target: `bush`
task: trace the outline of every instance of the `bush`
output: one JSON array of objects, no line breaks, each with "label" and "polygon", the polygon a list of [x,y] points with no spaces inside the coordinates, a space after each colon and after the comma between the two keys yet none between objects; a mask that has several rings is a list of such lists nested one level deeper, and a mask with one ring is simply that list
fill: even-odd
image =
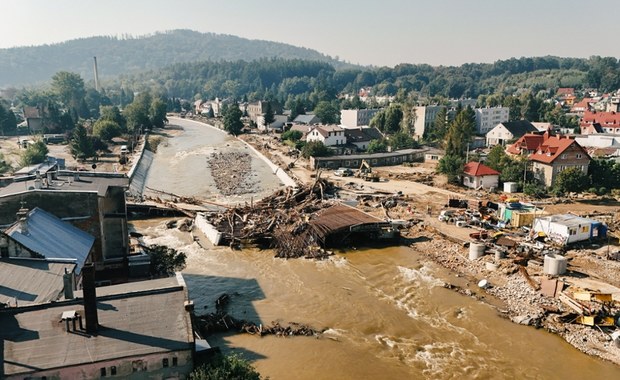
[{"label": "bush", "polygon": [[247,360],[236,354],[226,355],[228,356],[220,355],[216,356],[211,362],[197,368],[191,373],[189,379],[192,380],[222,380],[226,379],[243,380],[260,380],[261,376]]},{"label": "bush", "polygon": [[294,142],[298,141],[302,138],[303,134],[301,131],[295,130],[290,130],[286,132],[285,132],[280,136],[284,140],[289,140]]},{"label": "bush", "polygon": [[594,194],[598,194],[598,189],[594,187],[592,187],[588,189],[587,192]]},{"label": "bush", "polygon": [[323,157],[331,155],[331,150],[320,141],[311,141],[306,143],[302,150],[302,155],[304,158],[315,157]]},{"label": "bush", "polygon": [[537,181],[531,181],[533,182],[528,182],[524,184],[523,189],[524,194],[534,197],[539,198],[543,197],[547,194],[545,186],[541,183]]},{"label": "bush", "polygon": [[599,195],[603,195],[607,194],[609,190],[605,187],[600,187],[598,190],[597,194]]},{"label": "bush", "polygon": [[150,270],[152,275],[156,277],[163,276],[171,276],[175,271],[179,271],[185,268],[186,264],[186,257],[185,253],[176,251],[175,249],[160,245],[152,245],[145,249],[147,254],[149,254],[151,262]]},{"label": "bush", "polygon": [[41,163],[45,161],[48,150],[47,146],[45,144],[41,139],[37,139],[34,143],[29,145],[26,149],[21,155],[21,163],[23,166],[27,166]]}]

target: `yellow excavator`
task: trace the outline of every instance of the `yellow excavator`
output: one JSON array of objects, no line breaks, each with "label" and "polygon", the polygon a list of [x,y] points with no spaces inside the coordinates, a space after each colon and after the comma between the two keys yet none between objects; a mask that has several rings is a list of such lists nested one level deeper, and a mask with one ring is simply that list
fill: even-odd
[{"label": "yellow excavator", "polygon": [[380,178],[378,174],[373,172],[371,167],[369,163],[365,160],[362,160],[360,167],[357,171],[355,176],[363,179],[367,181],[377,182],[381,179]]}]

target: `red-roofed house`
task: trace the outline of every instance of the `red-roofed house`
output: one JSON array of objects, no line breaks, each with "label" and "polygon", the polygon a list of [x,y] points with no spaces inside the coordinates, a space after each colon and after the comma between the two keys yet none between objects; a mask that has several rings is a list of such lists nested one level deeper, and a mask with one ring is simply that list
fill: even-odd
[{"label": "red-roofed house", "polygon": [[545,139],[535,152],[529,156],[529,161],[532,162],[532,170],[535,176],[549,187],[553,185],[558,174],[567,169],[577,167],[587,175],[589,163],[591,159],[586,150],[582,147],[573,139],[567,136],[549,136],[545,134]]},{"label": "red-roofed house", "polygon": [[497,188],[499,181],[499,177],[500,173],[493,169],[479,162],[469,162],[464,166],[463,179],[463,184],[464,186],[476,189],[481,188]]},{"label": "red-roofed house", "polygon": [[612,112],[596,112],[586,111],[581,119],[580,124],[582,134],[588,134],[595,133],[596,129],[591,128],[592,125],[599,123],[604,133],[620,134],[620,113]]},{"label": "red-roofed house", "polygon": [[[543,142],[546,138],[544,134],[536,133],[527,133],[521,137],[514,143],[510,145],[506,148],[506,153],[513,155],[528,155],[534,153]],[[548,136],[548,132],[546,135]]]},{"label": "red-roofed house", "polygon": [[571,112],[579,115],[582,116],[584,115],[586,111],[590,111],[592,108],[591,104],[595,101],[591,98],[584,98],[584,99],[578,102],[573,104],[571,108]]}]

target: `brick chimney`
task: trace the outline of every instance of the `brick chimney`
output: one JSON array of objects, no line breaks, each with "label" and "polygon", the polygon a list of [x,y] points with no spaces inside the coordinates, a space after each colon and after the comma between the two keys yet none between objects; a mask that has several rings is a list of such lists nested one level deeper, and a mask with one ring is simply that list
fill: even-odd
[{"label": "brick chimney", "polygon": [[86,322],[86,333],[96,336],[98,328],[98,317],[95,282],[95,269],[92,263],[87,263],[82,269],[83,298],[84,306],[84,311]]}]

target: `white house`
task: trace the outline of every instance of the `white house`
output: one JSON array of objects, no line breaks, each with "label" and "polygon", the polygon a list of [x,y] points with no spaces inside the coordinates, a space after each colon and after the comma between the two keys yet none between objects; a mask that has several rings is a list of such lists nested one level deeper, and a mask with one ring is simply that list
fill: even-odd
[{"label": "white house", "polygon": [[527,133],[536,132],[538,131],[537,127],[532,123],[526,120],[517,120],[519,121],[506,122],[502,122],[495,125],[496,126],[486,133],[486,142],[487,146],[504,145],[509,141],[517,139],[521,137]]},{"label": "white house", "polygon": [[551,240],[564,245],[575,242],[587,240],[592,238],[603,237],[607,236],[607,227],[603,223],[596,220],[584,218],[571,214],[562,214],[536,218],[533,222],[533,231],[537,233],[543,233]]},{"label": "white house", "polygon": [[500,173],[493,169],[479,162],[470,162],[465,165],[463,175],[463,184],[464,186],[476,189],[481,188],[487,189],[492,188],[497,188],[499,180]]},{"label": "white house", "polygon": [[475,108],[476,126],[476,130],[478,134],[484,135],[500,123],[508,122],[509,118],[509,107],[488,107],[484,108]]},{"label": "white house", "polygon": [[256,117],[257,129],[263,131],[283,131],[285,123],[288,121],[288,117],[284,115],[274,115],[274,122],[269,125],[270,126],[265,126],[264,115],[259,115]]},{"label": "white house", "polygon": [[321,141],[324,145],[329,146],[345,145],[347,142],[346,137],[344,133],[344,129],[342,127],[335,125],[316,125],[311,128],[308,132],[306,136],[306,142],[315,141]]}]

